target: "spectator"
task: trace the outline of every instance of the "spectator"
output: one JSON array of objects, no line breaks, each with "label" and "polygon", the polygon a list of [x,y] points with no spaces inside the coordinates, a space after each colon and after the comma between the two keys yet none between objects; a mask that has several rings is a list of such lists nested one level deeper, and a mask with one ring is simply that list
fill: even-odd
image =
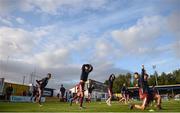
[{"label": "spectator", "polygon": [[27,92],[25,91],[24,90],[22,95],[24,96],[27,96]]},{"label": "spectator", "polygon": [[62,83],[60,90],[61,94],[61,98],[60,99],[64,100],[64,95],[66,90],[63,86],[63,85]]},{"label": "spectator", "polygon": [[73,97],[71,91],[68,91],[67,96],[67,102],[70,102],[70,99],[74,98]]},{"label": "spectator", "polygon": [[10,96],[11,96],[13,92],[13,88],[11,83],[6,89],[6,100],[9,101],[10,101]]}]

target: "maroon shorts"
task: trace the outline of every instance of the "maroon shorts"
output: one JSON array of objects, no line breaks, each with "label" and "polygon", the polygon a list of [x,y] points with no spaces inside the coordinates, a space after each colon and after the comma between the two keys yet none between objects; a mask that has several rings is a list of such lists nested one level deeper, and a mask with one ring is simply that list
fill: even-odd
[{"label": "maroon shorts", "polygon": [[148,93],[142,91],[144,90],[141,88],[139,88],[139,96],[142,101],[145,97],[148,98]]}]

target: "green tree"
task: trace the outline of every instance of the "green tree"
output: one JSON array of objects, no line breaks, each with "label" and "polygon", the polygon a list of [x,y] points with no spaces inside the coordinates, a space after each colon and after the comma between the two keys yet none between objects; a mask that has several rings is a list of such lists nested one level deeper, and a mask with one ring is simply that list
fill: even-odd
[{"label": "green tree", "polygon": [[[177,70],[176,70],[171,73],[165,74],[167,73],[163,72],[158,76],[157,77],[158,85],[165,85],[176,84],[180,84],[180,69],[179,69]],[[113,85],[113,90],[115,93],[119,93],[124,83],[129,87],[132,86],[131,80],[132,78],[132,74],[130,73],[126,73],[128,74],[119,74],[116,78]],[[156,79],[154,75],[150,75],[148,82],[150,86],[153,85],[157,84],[156,83]],[[108,80],[105,80],[104,84],[105,83],[107,86],[108,84]],[[137,83],[138,82],[134,80],[133,82],[134,86],[136,82]]]},{"label": "green tree", "polygon": [[156,80],[154,75],[150,75],[148,82],[150,86],[155,85],[156,84]]}]

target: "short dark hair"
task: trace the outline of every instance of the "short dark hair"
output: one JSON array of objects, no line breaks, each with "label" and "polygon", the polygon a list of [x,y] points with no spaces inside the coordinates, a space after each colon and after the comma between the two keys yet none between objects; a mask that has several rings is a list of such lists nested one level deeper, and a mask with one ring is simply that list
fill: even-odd
[{"label": "short dark hair", "polygon": [[133,73],[139,75],[138,72]]},{"label": "short dark hair", "polygon": [[144,75],[148,77],[150,75],[146,74]]}]

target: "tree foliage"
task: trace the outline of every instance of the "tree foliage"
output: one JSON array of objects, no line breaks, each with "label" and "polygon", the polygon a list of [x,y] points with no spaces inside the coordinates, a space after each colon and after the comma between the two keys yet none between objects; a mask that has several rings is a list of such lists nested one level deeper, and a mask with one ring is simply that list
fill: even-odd
[{"label": "tree foliage", "polygon": [[[180,69],[176,70],[170,73],[168,73],[162,72],[159,76],[156,71],[153,75],[150,75],[148,82],[150,86],[152,85],[156,85],[156,80],[155,75],[157,75],[158,86],[159,85],[165,85],[180,84]],[[132,84],[136,84],[133,82],[135,82],[133,78],[133,74],[129,73],[125,74],[120,74],[117,76],[116,77],[116,78],[113,85],[113,90],[115,93],[119,93],[120,92],[123,85],[125,83],[127,87],[130,87],[134,85]],[[108,80],[107,80],[103,83],[108,84]]]}]

